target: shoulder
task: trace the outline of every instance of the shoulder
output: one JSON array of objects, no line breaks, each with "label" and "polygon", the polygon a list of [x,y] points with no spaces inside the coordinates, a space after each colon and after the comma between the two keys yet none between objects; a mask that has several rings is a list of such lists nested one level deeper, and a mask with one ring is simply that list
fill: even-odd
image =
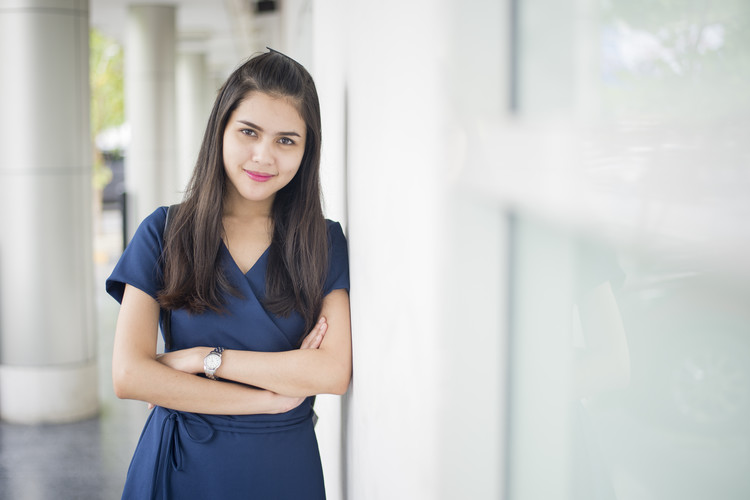
[{"label": "shoulder", "polygon": [[141,222],[133,237],[133,241],[142,240],[161,242],[167,215],[167,206],[161,206],[154,211]]},{"label": "shoulder", "polygon": [[168,208],[167,206],[160,206],[149,215],[142,221],[141,226],[150,229],[163,228],[165,221],[166,221]]},{"label": "shoulder", "polygon": [[342,227],[339,222],[326,219],[325,221],[326,223],[329,247],[330,248],[335,250],[338,247],[344,247],[345,250],[347,244],[345,235]]},{"label": "shoulder", "polygon": [[328,261],[328,273],[324,287],[324,296],[334,289],[349,289],[348,254],[347,242],[341,224],[335,221],[326,219],[329,246]]},{"label": "shoulder", "polygon": [[330,236],[339,236],[344,237],[343,229],[340,223],[329,219],[325,219],[327,231]]},{"label": "shoulder", "polygon": [[167,207],[163,206],[158,208],[145,218],[141,222],[126,247],[125,253],[135,253],[160,254],[162,250],[164,229],[167,216]]},{"label": "shoulder", "polygon": [[159,262],[162,250],[162,238],[166,216],[166,207],[159,207],[141,222],[133,237],[127,245],[112,273],[106,282],[106,289],[118,302],[122,301],[125,285],[129,284],[147,293],[155,299],[162,284],[161,268]]}]

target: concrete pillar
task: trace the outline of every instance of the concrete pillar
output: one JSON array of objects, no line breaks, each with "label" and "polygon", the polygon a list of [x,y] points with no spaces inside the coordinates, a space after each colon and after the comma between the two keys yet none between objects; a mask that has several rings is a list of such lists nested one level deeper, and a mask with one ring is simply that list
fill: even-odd
[{"label": "concrete pillar", "polygon": [[197,53],[180,53],[177,59],[177,75],[176,80],[177,94],[177,161],[178,185],[181,190],[185,188],[194,168],[213,100],[209,102],[206,58],[205,54]]},{"label": "concrete pillar", "polygon": [[[345,64],[346,50],[346,0],[313,2],[308,28],[298,30],[300,38],[289,44],[295,57],[301,55],[308,58],[307,69],[311,71],[317,87],[322,113],[323,142],[321,164],[321,182],[325,204],[325,217],[341,222],[347,232],[346,149],[346,68]],[[344,498],[344,485],[345,457],[342,453],[345,435],[342,398],[329,395],[319,395],[316,400],[315,409],[320,418],[316,426],[316,430],[322,461],[328,500],[339,500]],[[298,49],[306,44],[308,56]],[[285,2],[284,9],[291,6]],[[285,26],[285,33],[291,32]]]},{"label": "concrete pillar", "polygon": [[89,12],[87,0],[0,0],[0,144],[0,417],[7,421],[27,423],[72,421],[94,415],[98,409],[94,327],[92,242],[92,201],[88,61]]},{"label": "concrete pillar", "polygon": [[175,158],[175,84],[176,10],[174,6],[164,5],[131,5],[128,9],[127,25],[125,81],[126,93],[126,114],[131,130],[131,142],[126,155],[126,187],[128,194],[128,227],[131,236],[134,232],[139,222],[158,206],[177,202],[180,198]]}]

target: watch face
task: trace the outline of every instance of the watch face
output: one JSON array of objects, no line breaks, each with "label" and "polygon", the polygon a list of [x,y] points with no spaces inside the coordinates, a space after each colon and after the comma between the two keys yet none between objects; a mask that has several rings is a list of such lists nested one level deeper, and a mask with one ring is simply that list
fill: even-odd
[{"label": "watch face", "polygon": [[221,357],[214,353],[210,353],[205,359],[205,365],[208,370],[213,370],[217,369],[220,365]]}]

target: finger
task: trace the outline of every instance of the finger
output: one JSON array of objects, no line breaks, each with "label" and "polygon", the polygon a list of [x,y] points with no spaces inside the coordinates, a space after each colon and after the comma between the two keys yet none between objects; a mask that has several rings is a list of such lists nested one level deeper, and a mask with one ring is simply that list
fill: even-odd
[{"label": "finger", "polygon": [[300,346],[300,349],[318,348],[315,344],[317,339],[319,345],[320,341],[318,338],[321,334],[320,330],[322,325],[325,325],[325,318],[321,317],[313,328],[311,332],[304,338]]},{"label": "finger", "polygon": [[300,346],[300,349],[306,349],[311,348],[311,347],[313,340],[317,334],[316,330],[314,330],[306,336]]},{"label": "finger", "polygon": [[319,348],[327,331],[327,323],[321,323],[318,328],[315,336],[312,343],[311,348],[315,349]]},{"label": "finger", "polygon": [[307,348],[316,349],[320,346],[324,334],[327,329],[327,324],[324,318],[321,318],[314,329],[308,336],[308,344]]},{"label": "finger", "polygon": [[155,406],[154,404],[150,403],[148,403],[148,410],[152,410]]}]

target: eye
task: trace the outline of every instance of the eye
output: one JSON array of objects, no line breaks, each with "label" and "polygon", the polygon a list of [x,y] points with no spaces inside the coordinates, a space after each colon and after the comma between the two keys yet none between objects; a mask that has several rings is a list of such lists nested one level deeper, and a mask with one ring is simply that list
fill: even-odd
[{"label": "eye", "polygon": [[281,137],[278,142],[284,145],[294,145],[295,143],[293,140],[287,137]]},{"label": "eye", "polygon": [[254,130],[245,128],[244,128],[239,131],[242,133],[242,134],[250,136],[257,136],[257,134]]}]

